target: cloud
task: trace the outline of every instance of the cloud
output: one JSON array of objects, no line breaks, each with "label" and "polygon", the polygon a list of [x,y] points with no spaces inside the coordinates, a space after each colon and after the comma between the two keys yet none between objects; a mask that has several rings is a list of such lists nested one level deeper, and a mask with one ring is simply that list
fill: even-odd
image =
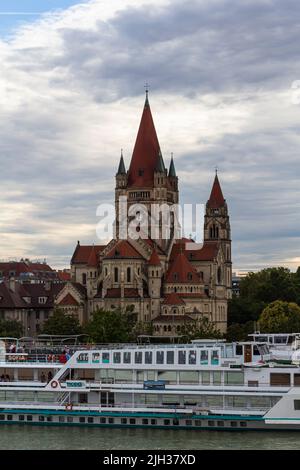
[{"label": "cloud", "polygon": [[96,239],[96,207],[101,202],[114,202],[114,177],[122,147],[128,167],[143,105],[143,86],[147,80],[150,84],[150,101],[162,150],[167,164],[173,151],[179,178],[182,202],[205,202],[209,196],[215,166],[219,167],[220,178],[231,216],[235,268],[253,269],[268,265],[284,264],[294,269],[297,264],[300,233],[299,210],[300,201],[299,176],[299,106],[294,99],[297,93],[290,85],[299,78],[298,21],[300,6],[296,0],[208,1],[117,0],[113,1],[94,0],[57,12],[45,14],[40,20],[21,26],[10,39],[0,41],[0,102],[1,208],[0,226],[1,242],[0,257],[26,256],[44,258],[56,266],[68,265],[77,239],[89,244]]}]

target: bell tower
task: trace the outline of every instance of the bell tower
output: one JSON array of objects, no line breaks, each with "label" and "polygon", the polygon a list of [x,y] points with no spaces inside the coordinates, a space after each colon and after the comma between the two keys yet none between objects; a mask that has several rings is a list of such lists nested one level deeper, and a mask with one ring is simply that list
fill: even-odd
[{"label": "bell tower", "polygon": [[[162,217],[159,210],[153,214],[153,206],[159,207],[171,206],[178,203],[178,180],[172,155],[169,171],[165,167],[163,156],[160,147],[151,111],[148,96],[148,90],[147,88],[145,102],[131,160],[128,171],[126,171],[122,153],[116,178],[115,202],[116,214],[116,219],[115,226],[117,230],[116,234],[118,239],[118,228],[120,223],[119,216],[119,196],[126,196],[127,200],[127,210],[136,210],[137,205],[142,205],[145,210],[142,214],[138,208],[136,213],[142,221],[145,217],[148,222],[148,233],[142,235],[154,240],[163,250],[167,250],[168,247],[174,234],[174,215],[171,211],[169,222],[170,226],[170,235],[167,239],[162,226]],[[127,218],[129,224],[136,217],[131,213]],[[151,230],[155,226],[156,231]]]},{"label": "bell tower", "polygon": [[218,177],[217,170],[209,199],[206,204],[206,208],[204,224],[204,243],[210,243],[214,242],[220,244],[222,248],[224,262],[222,267],[218,267],[218,281],[223,284],[226,288],[231,290],[232,286],[232,271],[231,248],[231,235],[230,222],[227,204],[224,198]]}]

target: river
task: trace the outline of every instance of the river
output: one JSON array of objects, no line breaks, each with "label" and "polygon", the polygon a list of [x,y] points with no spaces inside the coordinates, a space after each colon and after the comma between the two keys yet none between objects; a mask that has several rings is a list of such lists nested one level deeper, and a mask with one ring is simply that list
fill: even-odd
[{"label": "river", "polygon": [[176,450],[180,449],[189,450],[217,450],[228,450],[232,449],[253,450],[260,449],[265,450],[276,449],[281,450],[286,449],[295,450],[300,448],[300,432],[238,432],[175,430],[127,429],[93,428],[75,427],[58,427],[10,425],[0,425],[0,450],[126,450]]}]

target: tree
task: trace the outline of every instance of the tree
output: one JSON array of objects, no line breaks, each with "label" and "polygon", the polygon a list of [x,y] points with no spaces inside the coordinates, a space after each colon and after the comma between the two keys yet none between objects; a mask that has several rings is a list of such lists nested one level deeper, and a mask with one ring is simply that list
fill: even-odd
[{"label": "tree", "polygon": [[238,341],[244,341],[249,340],[249,339],[248,335],[252,333],[253,333],[254,328],[253,327],[253,323],[254,322],[251,321],[244,323],[234,323],[228,326],[225,336],[227,341],[229,342]]},{"label": "tree", "polygon": [[0,337],[10,337],[19,338],[22,336],[23,332],[23,327],[22,323],[15,320],[0,320]]},{"label": "tree", "polygon": [[76,335],[82,333],[82,329],[80,325],[77,317],[72,315],[68,315],[62,310],[56,307],[51,317],[44,323],[42,334],[63,335]]},{"label": "tree", "polygon": [[261,332],[272,333],[285,333],[300,332],[300,307],[296,303],[290,302],[280,301],[278,300],[268,305],[263,311],[259,318],[259,327]]},{"label": "tree", "polygon": [[85,328],[85,331],[90,337],[93,342],[98,343],[128,342],[135,340],[134,328],[136,321],[136,315],[132,312],[128,311],[122,312],[120,310],[110,311],[106,311],[102,309],[99,309],[93,313],[92,318],[87,324]]},{"label": "tree", "polygon": [[194,339],[209,338],[215,338],[217,339],[223,337],[219,330],[216,329],[214,323],[210,322],[206,316],[195,322],[186,323],[181,329],[181,334],[187,337],[187,341],[190,341]]},{"label": "tree", "polygon": [[240,283],[240,297],[233,297],[228,306],[228,324],[239,323],[245,323],[251,320],[256,321],[265,307],[270,303],[279,300],[290,302],[300,302],[300,272],[292,273],[289,269],[283,267],[271,268],[264,269],[256,273],[249,273]]}]

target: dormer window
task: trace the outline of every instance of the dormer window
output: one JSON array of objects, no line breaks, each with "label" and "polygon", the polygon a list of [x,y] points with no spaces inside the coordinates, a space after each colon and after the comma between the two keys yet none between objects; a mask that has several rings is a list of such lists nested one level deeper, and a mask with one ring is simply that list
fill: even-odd
[{"label": "dormer window", "polygon": [[138,172],[138,176],[143,176],[144,174],[144,169],[140,168],[139,168]]},{"label": "dormer window", "polygon": [[187,276],[188,280],[190,280],[191,281],[193,277],[192,273],[190,272],[189,271]]},{"label": "dormer window", "polygon": [[47,301],[47,297],[39,297],[38,299],[38,303],[41,304],[45,304]]},{"label": "dormer window", "polygon": [[173,276],[173,278],[176,282],[178,279],[178,273],[174,273]]}]

